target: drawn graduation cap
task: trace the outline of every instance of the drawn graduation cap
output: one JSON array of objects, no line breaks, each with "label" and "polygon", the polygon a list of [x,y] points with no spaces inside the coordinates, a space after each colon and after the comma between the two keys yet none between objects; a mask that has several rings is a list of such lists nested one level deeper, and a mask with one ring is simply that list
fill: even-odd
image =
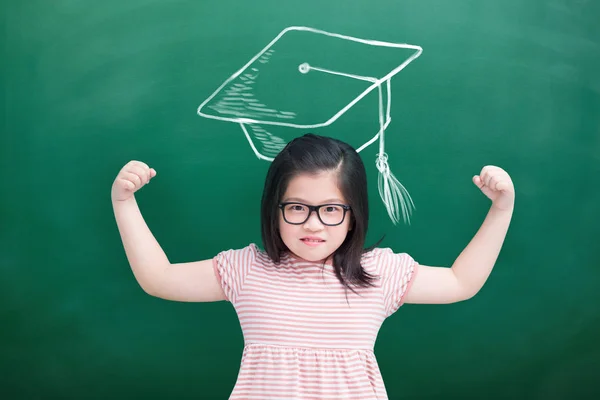
[{"label": "drawn graduation cap", "polygon": [[[384,133],[391,121],[391,79],[422,53],[420,46],[361,39],[306,27],[288,27],[281,32],[265,47],[240,69],[230,77],[209,97],[198,107],[198,114],[203,117],[239,124],[253,151],[259,159],[270,161],[294,137],[298,136],[297,129],[312,130],[329,126],[353,109],[361,109],[361,121],[366,113],[377,123],[362,144],[355,146],[358,153],[377,140],[379,144],[376,165],[379,172],[378,184],[379,194],[394,225],[400,220],[400,211],[405,221],[409,223],[414,204],[408,192],[390,171],[384,145]],[[364,109],[363,102],[370,106],[368,113]],[[281,129],[288,132],[281,135]]]}]

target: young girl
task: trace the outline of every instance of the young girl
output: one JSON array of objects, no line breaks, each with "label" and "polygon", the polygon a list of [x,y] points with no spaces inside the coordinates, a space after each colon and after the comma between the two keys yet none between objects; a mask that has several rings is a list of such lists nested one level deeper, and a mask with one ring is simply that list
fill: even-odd
[{"label": "young girl", "polygon": [[335,139],[308,134],[290,142],[271,163],[266,179],[261,208],[263,252],[253,243],[241,249],[223,251],[212,259],[188,263],[174,264],[170,262],[145,223],[133,194],[157,174],[143,162],[132,161],[125,165],[114,181],[111,196],[116,219],[127,257],[137,281],[148,294],[169,300],[205,302],[227,300],[233,304],[242,327],[245,343],[238,378],[230,399],[388,399],[373,350],[378,331],[384,320],[391,315],[404,303],[450,303],[469,299],[481,289],[490,273],[499,253],[511,219],[514,201],[513,183],[507,173],[498,167],[487,166],[472,180],[492,202],[488,215],[476,235],[450,268],[419,265],[406,253],[395,253],[388,248],[364,248],[368,222],[367,185],[365,168],[357,152],[347,144]]}]

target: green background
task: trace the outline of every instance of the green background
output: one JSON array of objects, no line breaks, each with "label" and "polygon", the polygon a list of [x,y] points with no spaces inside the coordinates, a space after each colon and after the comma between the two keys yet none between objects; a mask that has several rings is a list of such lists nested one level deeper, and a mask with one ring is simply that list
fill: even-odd
[{"label": "green background", "polygon": [[[392,80],[394,98],[386,145],[392,171],[409,190],[417,207],[411,224],[392,225],[376,193],[375,145],[362,152],[369,172],[372,214],[369,242],[386,235],[383,244],[429,265],[450,265],[482,223],[490,203],[470,181],[486,163],[501,166],[512,175],[517,194],[513,222],[495,269],[482,291],[470,301],[449,305],[406,305],[383,325],[375,348],[390,399],[508,398],[539,399],[585,398],[599,394],[600,326],[598,287],[600,283],[600,31],[598,2],[584,0],[530,1],[253,1],[31,0],[2,2],[0,181],[0,396],[9,399],[62,398],[113,398],[226,399],[235,384],[243,343],[238,321],[230,303],[178,303],[152,298],[139,288],[128,266],[112,213],[109,187],[121,167],[131,159],[144,160],[158,171],[157,177],[136,196],[147,222],[173,263],[210,258],[220,251],[260,242],[259,203],[268,162],[256,159],[238,125],[199,117],[195,112],[201,102],[287,26],[301,25],[353,36],[423,46],[423,54]],[[321,132],[360,143],[371,119],[356,113]],[[329,49],[338,60],[350,62],[361,57]],[[291,95],[302,86],[291,83],[285,88]]]}]

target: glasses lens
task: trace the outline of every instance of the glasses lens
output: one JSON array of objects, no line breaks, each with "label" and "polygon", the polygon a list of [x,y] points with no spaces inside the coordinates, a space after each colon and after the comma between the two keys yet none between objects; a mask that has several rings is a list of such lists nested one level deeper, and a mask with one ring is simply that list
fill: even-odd
[{"label": "glasses lens", "polygon": [[283,207],[284,217],[288,222],[293,224],[298,223],[303,223],[307,218],[309,213],[309,209],[305,205],[299,204],[295,204],[289,203],[291,204],[287,204]]},{"label": "glasses lens", "polygon": [[339,224],[343,221],[344,215],[344,210],[341,206],[337,205],[323,205],[319,210],[319,215],[323,223],[330,225],[335,225]]}]

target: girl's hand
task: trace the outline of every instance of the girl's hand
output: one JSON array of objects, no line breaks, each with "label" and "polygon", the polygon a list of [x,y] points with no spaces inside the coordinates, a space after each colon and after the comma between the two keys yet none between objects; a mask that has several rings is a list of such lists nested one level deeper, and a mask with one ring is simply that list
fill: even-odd
[{"label": "girl's hand", "polygon": [[513,183],[508,173],[499,167],[489,165],[483,168],[480,174],[473,177],[474,184],[479,187],[484,194],[492,201],[493,207],[503,210],[512,210],[514,205],[515,193]]},{"label": "girl's hand", "polygon": [[143,162],[137,161],[130,161],[124,166],[118,174],[113,184],[111,192],[111,197],[113,201],[125,201],[132,197],[134,193],[150,181],[156,175],[156,171]]}]

